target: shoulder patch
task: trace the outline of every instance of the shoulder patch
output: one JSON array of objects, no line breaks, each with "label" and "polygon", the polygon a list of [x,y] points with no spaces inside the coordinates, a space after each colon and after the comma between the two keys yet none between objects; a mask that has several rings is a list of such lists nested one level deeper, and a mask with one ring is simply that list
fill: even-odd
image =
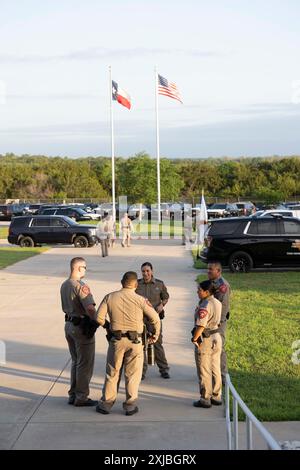
[{"label": "shoulder patch", "polygon": [[225,283],[222,283],[219,287],[219,291],[224,294],[225,293],[227,292],[227,287]]},{"label": "shoulder patch", "polygon": [[198,314],[200,319],[201,319],[205,318],[208,314],[208,310],[204,308],[200,307],[198,310]]},{"label": "shoulder patch", "polygon": [[81,289],[83,293],[83,294],[88,295],[90,294],[90,288],[86,285],[84,285]]}]

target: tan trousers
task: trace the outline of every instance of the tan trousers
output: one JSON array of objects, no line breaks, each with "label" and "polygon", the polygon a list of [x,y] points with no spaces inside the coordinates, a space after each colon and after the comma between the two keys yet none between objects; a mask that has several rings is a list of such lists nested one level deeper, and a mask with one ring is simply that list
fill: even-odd
[{"label": "tan trousers", "polygon": [[69,392],[69,396],[72,396],[81,401],[85,401],[88,397],[89,393],[89,385],[93,373],[95,354],[95,337],[88,339],[83,335],[79,326],[75,326],[70,322],[65,322],[65,334],[72,360],[71,371],[71,386]]},{"label": "tan trousers", "polygon": [[[211,400],[211,398],[221,400],[222,390],[221,369],[220,362],[222,347],[222,340],[220,334],[217,333],[209,338],[203,338],[203,343],[201,344],[199,349],[195,347],[195,360],[199,382],[200,396],[206,400]],[[215,344],[213,345],[212,337],[215,339]]]},{"label": "tan trousers", "polygon": [[131,238],[131,233],[130,229],[123,229],[122,232],[122,245],[124,245],[125,246],[127,242],[127,246],[130,246]]},{"label": "tan trousers", "polygon": [[123,366],[125,378],[126,401],[123,403],[123,407],[126,411],[130,411],[134,409],[137,402],[139,385],[141,380],[143,363],[143,347],[142,343],[136,344],[132,343],[128,338],[125,337],[119,340],[114,339],[110,340],[107,354],[106,373],[106,377],[99,406],[103,409],[109,411],[113,405],[117,397],[120,374]]}]

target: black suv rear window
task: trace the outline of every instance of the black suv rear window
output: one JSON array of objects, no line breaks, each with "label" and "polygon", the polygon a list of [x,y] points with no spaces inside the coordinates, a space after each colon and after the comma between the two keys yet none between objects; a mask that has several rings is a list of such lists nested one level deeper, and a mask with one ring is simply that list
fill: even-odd
[{"label": "black suv rear window", "polygon": [[284,226],[284,230],[285,234],[295,235],[300,236],[300,220],[299,222],[292,220],[288,221],[284,220],[283,222]]},{"label": "black suv rear window", "polygon": [[11,226],[15,228],[15,227],[28,226],[29,222],[30,222],[31,218],[22,218],[16,217],[12,219]]},{"label": "black suv rear window", "polygon": [[50,225],[50,219],[48,218],[39,218],[37,219],[33,219],[31,225],[31,226],[38,227],[49,227]]},{"label": "black suv rear window", "polygon": [[209,231],[209,235],[218,235],[229,234],[233,234],[243,222],[242,222],[238,220],[236,221],[232,221],[218,222],[212,223]]},{"label": "black suv rear window", "polygon": [[247,233],[249,234],[268,235],[272,235],[277,234],[277,220],[275,219],[271,219],[265,220],[267,219],[259,218],[261,219],[256,219],[252,221],[248,229]]}]

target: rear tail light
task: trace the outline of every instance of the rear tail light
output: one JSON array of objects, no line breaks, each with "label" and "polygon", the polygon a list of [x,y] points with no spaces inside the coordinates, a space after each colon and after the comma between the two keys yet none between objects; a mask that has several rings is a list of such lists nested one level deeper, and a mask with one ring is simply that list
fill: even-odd
[{"label": "rear tail light", "polygon": [[204,245],[208,248],[209,248],[212,242],[212,238],[211,236],[207,236],[204,240]]}]

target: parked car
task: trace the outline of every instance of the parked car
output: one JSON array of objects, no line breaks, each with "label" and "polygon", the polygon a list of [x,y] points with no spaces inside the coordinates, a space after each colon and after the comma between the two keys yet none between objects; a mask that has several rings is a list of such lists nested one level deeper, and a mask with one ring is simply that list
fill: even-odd
[{"label": "parked car", "polygon": [[239,210],[236,204],[224,203],[214,203],[208,210],[207,208],[208,218],[214,218],[229,217],[238,216],[239,214]]},{"label": "parked car", "polygon": [[33,214],[37,214],[40,209],[40,208],[44,205],[40,203],[36,204],[29,204],[28,211],[26,212]]},{"label": "parked car", "polygon": [[5,204],[6,205],[0,205],[0,220],[11,220],[11,219],[13,215],[12,209],[9,205]]},{"label": "parked car", "polygon": [[183,218],[184,214],[184,205],[180,203],[174,203],[169,206],[170,219],[173,220],[179,220]]},{"label": "parked car", "polygon": [[18,245],[22,247],[32,247],[41,244],[74,244],[75,247],[80,247],[84,248],[89,246],[93,246],[97,241],[95,226],[83,225],[78,224],[68,217],[63,216],[43,215],[14,217],[9,228],[8,241],[9,243]]},{"label": "parked car", "polygon": [[248,201],[250,202],[237,202],[235,203],[239,211],[239,215],[243,216],[247,216],[252,214],[255,213],[256,209],[255,205],[252,202]]},{"label": "parked car", "polygon": [[128,210],[128,214],[130,218],[138,218],[140,212],[143,219],[147,219],[148,215],[150,212],[150,210],[146,205],[137,203],[130,206],[129,206]]},{"label": "parked car", "polygon": [[41,214],[39,215],[64,215],[73,219],[77,221],[98,220],[102,217],[98,214],[90,213],[88,213],[79,208],[65,207],[56,207],[58,208],[53,208],[41,209],[39,213]]},{"label": "parked car", "polygon": [[283,267],[288,266],[300,268],[300,220],[296,218],[279,216],[275,217],[270,216],[268,217],[257,217],[233,218],[224,220],[215,220],[210,223],[205,235],[205,245],[199,257],[206,263],[212,260],[219,260],[224,266],[228,266],[232,272],[248,272],[254,267],[267,267],[274,266]]},{"label": "parked car", "polygon": [[260,210],[250,216],[254,218],[260,217],[277,216],[295,217],[300,218],[300,211],[294,210],[283,209],[277,210],[271,209],[273,210]]},{"label": "parked car", "polygon": [[[113,213],[113,204],[111,203],[104,203],[100,205],[93,209],[94,213],[103,217],[106,214],[112,215]],[[119,216],[119,204],[117,203],[115,205],[116,215],[117,219]]]}]

